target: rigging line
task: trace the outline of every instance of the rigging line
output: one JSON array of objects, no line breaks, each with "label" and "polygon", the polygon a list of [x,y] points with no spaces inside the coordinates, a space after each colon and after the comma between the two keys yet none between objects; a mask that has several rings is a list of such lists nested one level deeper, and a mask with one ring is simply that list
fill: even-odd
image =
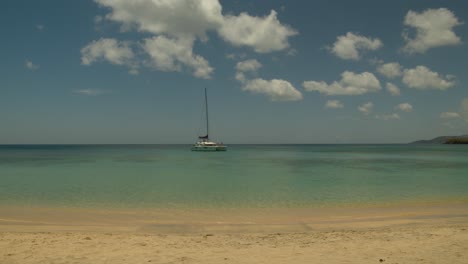
[{"label": "rigging line", "polygon": [[205,108],[206,114],[206,126],[207,138],[209,141],[209,124],[208,107],[207,90],[205,87],[205,104],[206,110]]},{"label": "rigging line", "polygon": [[[203,121],[205,114],[204,112],[205,110],[204,104],[201,104],[199,113],[200,115],[199,121],[198,126],[199,124],[197,136],[198,139],[198,136],[204,135],[204,132],[203,134],[202,129],[204,129],[204,123]],[[199,96],[202,97],[204,96]],[[202,101],[204,100],[199,100]]]}]

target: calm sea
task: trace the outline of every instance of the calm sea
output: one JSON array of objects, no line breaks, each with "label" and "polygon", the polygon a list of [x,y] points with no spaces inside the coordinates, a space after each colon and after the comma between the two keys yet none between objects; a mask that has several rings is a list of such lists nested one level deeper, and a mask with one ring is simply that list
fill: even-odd
[{"label": "calm sea", "polygon": [[456,145],[230,145],[228,151],[211,153],[191,152],[189,145],[38,145],[0,146],[0,206],[51,206],[107,208],[188,208],[300,207],[345,206],[373,205],[420,202],[468,201],[468,146]]}]

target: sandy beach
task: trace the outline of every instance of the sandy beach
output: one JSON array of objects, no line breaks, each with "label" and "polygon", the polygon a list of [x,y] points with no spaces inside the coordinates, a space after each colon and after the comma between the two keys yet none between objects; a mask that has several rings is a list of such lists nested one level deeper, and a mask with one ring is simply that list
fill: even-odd
[{"label": "sandy beach", "polygon": [[132,211],[114,210],[38,208],[1,208],[0,213],[0,263],[10,264],[21,263],[465,263],[468,258],[468,210],[465,204],[374,208],[293,209],[191,210],[138,210]]}]

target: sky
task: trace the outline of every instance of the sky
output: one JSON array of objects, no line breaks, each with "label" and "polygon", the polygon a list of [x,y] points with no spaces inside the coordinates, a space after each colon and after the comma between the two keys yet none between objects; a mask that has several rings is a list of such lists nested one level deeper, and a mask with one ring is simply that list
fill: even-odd
[{"label": "sky", "polygon": [[340,143],[403,143],[445,135],[468,135],[468,2],[464,0],[401,0],[387,1],[363,0],[319,0],[315,1],[293,0],[252,1],[246,0],[46,0],[40,1],[4,0],[0,9],[0,28],[2,35],[0,46],[0,144],[191,144],[203,133],[203,91],[208,90],[211,138],[228,144],[259,143],[335,144]]}]

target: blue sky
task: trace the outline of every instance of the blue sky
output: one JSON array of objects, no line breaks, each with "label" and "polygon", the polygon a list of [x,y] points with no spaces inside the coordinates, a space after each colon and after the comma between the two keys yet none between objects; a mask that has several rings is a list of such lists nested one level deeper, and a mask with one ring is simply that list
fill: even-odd
[{"label": "blue sky", "polygon": [[468,50],[465,45],[468,38],[468,2],[462,0],[444,1],[367,1],[252,1],[184,0],[162,1],[153,0],[39,1],[6,0],[0,10],[0,25],[2,34],[0,72],[0,143],[193,143],[200,132],[204,88],[208,89],[212,138],[229,143],[401,143],[443,135],[468,134]]}]

